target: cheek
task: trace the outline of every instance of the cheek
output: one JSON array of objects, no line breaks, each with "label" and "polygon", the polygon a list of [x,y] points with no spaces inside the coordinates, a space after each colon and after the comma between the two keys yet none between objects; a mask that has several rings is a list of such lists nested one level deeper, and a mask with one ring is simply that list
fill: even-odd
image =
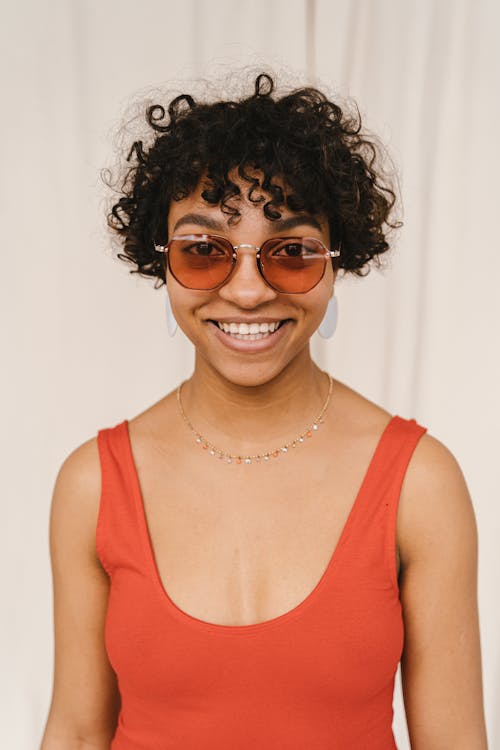
[{"label": "cheek", "polygon": [[317,290],[314,300],[308,306],[308,319],[307,334],[310,338],[321,324],[325,315],[330,300],[332,295],[332,290],[331,285],[325,286],[324,288]]},{"label": "cheek", "polygon": [[[170,276],[167,278],[167,289],[173,314],[177,322],[189,339],[194,342],[197,337],[197,328],[206,318],[210,317],[208,311],[213,300],[213,293],[208,293],[200,291],[189,290],[183,287]],[[203,314],[203,309],[207,310],[207,314]]]},{"label": "cheek", "polygon": [[170,272],[168,270],[166,280],[166,289],[170,299],[170,303],[175,316],[178,320],[186,318],[190,310],[192,310],[196,303],[197,296],[195,291],[187,289],[177,282]]},{"label": "cheek", "polygon": [[327,308],[329,297],[324,297],[321,302],[315,307],[314,314],[311,315],[311,320],[313,324],[311,333],[319,327],[325,315]]},{"label": "cheek", "polygon": [[199,303],[196,299],[192,299],[191,294],[186,290],[186,294],[182,293],[174,292],[171,289],[169,293],[170,302],[174,315],[179,323],[183,322],[189,325],[189,321],[195,316],[197,307],[199,307]]},{"label": "cheek", "polygon": [[331,297],[332,288],[331,284],[321,283],[318,287],[310,292],[308,296],[304,299],[303,306],[310,318],[316,321],[322,319],[325,313],[329,301]]}]

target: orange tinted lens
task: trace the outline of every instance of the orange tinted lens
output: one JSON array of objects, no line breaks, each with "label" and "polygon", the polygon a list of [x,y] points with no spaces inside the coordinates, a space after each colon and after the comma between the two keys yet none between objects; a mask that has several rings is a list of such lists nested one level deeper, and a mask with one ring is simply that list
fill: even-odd
[{"label": "orange tinted lens", "polygon": [[326,266],[326,257],[325,250],[320,242],[309,238],[288,238],[284,239],[271,239],[262,245],[261,256],[261,261],[264,274],[266,278],[273,287],[279,291],[293,293],[303,293],[312,289],[322,279]]},{"label": "orange tinted lens", "polygon": [[168,256],[169,266],[173,275],[179,283],[191,289],[208,290],[216,288],[227,278],[232,268],[232,257],[233,249],[231,245],[218,238],[203,235],[201,236],[185,236],[172,239],[169,244]]}]

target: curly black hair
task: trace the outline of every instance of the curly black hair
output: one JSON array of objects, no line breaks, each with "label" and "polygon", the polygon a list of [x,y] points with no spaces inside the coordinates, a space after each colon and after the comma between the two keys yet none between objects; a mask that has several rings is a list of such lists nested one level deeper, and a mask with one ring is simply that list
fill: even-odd
[{"label": "curly black hair", "polygon": [[[328,217],[332,246],[341,245],[341,257],[332,259],[333,266],[361,276],[369,261],[390,249],[385,237],[388,229],[401,226],[401,221],[388,221],[396,199],[391,180],[377,164],[383,151],[377,139],[361,131],[361,118],[357,106],[355,114],[348,114],[314,87],[298,88],[280,97],[272,96],[276,85],[268,72],[256,76],[254,94],[236,101],[220,100],[207,103],[197,102],[188,93],[177,96],[167,106],[155,103],[146,109],[146,121],[155,134],[152,145],[146,149],[140,139],[134,142],[127,156],[127,165],[116,190],[120,196],[107,215],[108,226],[120,236],[124,251],[117,257],[137,267],[130,272],[155,277],[155,289],[165,283],[164,259],[154,249],[154,243],[167,243],[167,219],[170,202],[188,196],[203,179],[202,198],[210,205],[220,205],[230,223],[238,221],[239,212],[230,200],[241,191],[230,175],[236,169],[240,178],[249,183],[248,200],[257,203],[264,202],[263,211],[269,220],[280,218],[280,206],[295,212],[303,211]],[[281,180],[285,190],[275,180]]]}]

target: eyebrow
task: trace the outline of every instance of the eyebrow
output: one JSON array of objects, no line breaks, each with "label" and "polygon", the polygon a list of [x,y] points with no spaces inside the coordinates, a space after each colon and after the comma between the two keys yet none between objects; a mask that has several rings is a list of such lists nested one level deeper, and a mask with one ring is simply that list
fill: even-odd
[{"label": "eyebrow", "polygon": [[[208,229],[218,231],[224,231],[227,227],[223,222],[204,214],[192,213],[188,213],[178,219],[174,226],[173,233],[180,227],[187,224],[196,225]],[[322,229],[320,222],[313,216],[309,214],[298,214],[283,219],[279,219],[270,221],[270,226],[279,231],[289,230],[299,226],[311,226],[319,230]]]}]

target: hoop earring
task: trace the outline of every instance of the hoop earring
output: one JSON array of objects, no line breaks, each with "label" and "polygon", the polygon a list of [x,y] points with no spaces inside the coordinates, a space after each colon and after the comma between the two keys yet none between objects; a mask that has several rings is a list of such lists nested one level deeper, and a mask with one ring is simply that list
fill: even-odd
[{"label": "hoop earring", "polygon": [[318,333],[322,338],[327,339],[332,337],[336,329],[338,318],[338,301],[335,293],[329,300],[325,315],[318,329]]},{"label": "hoop earring", "polygon": [[169,336],[173,337],[177,331],[178,325],[173,313],[168,293],[167,290],[166,299],[166,307],[167,327]]}]

